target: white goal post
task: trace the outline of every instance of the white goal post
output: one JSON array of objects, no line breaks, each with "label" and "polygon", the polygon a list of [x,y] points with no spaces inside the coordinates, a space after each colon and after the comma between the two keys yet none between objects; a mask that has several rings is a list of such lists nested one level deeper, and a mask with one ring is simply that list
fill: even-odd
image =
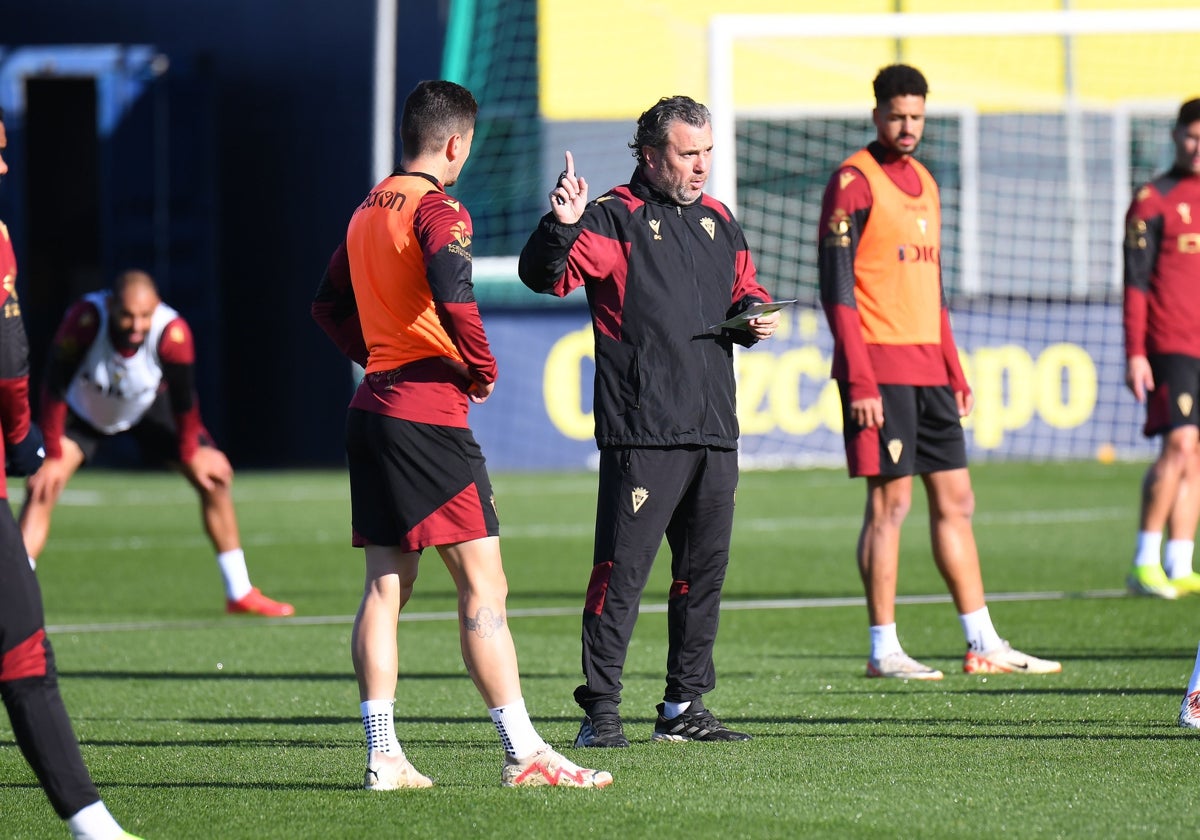
[{"label": "white goal post", "polygon": [[[829,115],[830,108],[799,102],[766,110],[740,107],[735,97],[736,46],[789,38],[812,39],[919,38],[1057,36],[1066,41],[1062,103],[1068,147],[1076,148],[1084,135],[1083,105],[1074,95],[1071,36],[1200,33],[1200,9],[1133,9],[1108,11],[986,12],[862,14],[723,14],[711,17],[708,27],[708,104],[713,116],[714,162],[709,192],[739,212],[738,183],[737,118],[775,113]],[[929,113],[953,115],[958,121],[960,182],[957,186],[959,201],[960,289],[969,295],[982,290],[977,239],[980,233],[978,166],[978,123],[972,103],[939,100]],[[1094,238],[1087,229],[1094,221],[1083,216],[1088,183],[1081,156],[1067,154],[1065,185],[1071,217],[1062,221],[1069,226],[1073,293],[1087,295],[1089,249]],[[1139,103],[1114,103],[1105,107],[1112,119],[1111,181],[1118,186],[1108,203],[1108,227],[1119,232],[1129,197],[1129,166],[1121,144],[1128,142],[1130,116],[1144,106]],[[1120,289],[1119,243],[1114,236],[1108,244],[1109,288]],[[864,95],[859,109],[865,116],[870,110],[869,77],[862,80]],[[1161,106],[1177,106],[1178,100]]]}]

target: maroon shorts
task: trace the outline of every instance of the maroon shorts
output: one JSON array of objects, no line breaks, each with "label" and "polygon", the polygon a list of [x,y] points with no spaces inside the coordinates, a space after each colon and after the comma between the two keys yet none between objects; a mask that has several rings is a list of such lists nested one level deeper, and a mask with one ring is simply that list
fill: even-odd
[{"label": "maroon shorts", "polygon": [[1196,404],[1200,396],[1200,358],[1179,354],[1164,354],[1148,356],[1155,384],[1153,391],[1149,392],[1147,400],[1146,420],[1143,431],[1146,437],[1153,437],[1168,432],[1175,428],[1188,425],[1200,426],[1200,407]]},{"label": "maroon shorts", "polygon": [[880,385],[884,415],[883,428],[862,428],[850,418],[848,386],[839,381],[843,410],[844,436],[849,472],[852,477],[878,476],[888,478],[916,475],[967,467],[965,439],[954,393],[950,386]]},{"label": "maroon shorts", "polygon": [[354,546],[395,546],[408,553],[430,546],[450,545],[500,534],[492,489],[482,453],[470,429],[419,423],[353,408],[347,414],[346,446],[349,470]]}]

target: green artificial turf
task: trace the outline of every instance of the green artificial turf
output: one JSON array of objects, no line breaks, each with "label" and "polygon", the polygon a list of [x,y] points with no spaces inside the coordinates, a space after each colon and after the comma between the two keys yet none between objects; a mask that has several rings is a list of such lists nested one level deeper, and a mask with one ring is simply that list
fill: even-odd
[{"label": "green artificial turf", "polygon": [[[629,652],[622,710],[633,745],[625,751],[571,749],[580,714],[570,695],[579,680],[579,612],[590,569],[594,474],[506,474],[494,476],[510,590],[509,607],[528,707],[541,734],[577,761],[613,771],[615,783],[602,791],[501,789],[499,741],[458,655],[452,582],[434,553],[428,551],[401,633],[397,728],[411,760],[438,783],[433,790],[379,793],[361,791],[364,745],[349,651],[350,624],[361,593],[361,553],[349,547],[347,482],[338,472],[240,473],[235,491],[251,577],[266,593],[297,605],[294,620],[225,616],[220,582],[191,489],[172,474],[83,471],[71,485],[38,568],[65,696],[88,764],[111,810],[128,830],[146,838],[577,837],[993,837],[1188,836],[1196,830],[1192,797],[1200,735],[1174,725],[1200,637],[1200,598],[1165,602],[1120,594],[1133,546],[1142,464],[983,464],[972,469],[977,498],[976,529],[994,624],[1016,647],[1064,662],[1062,675],[981,677],[961,674],[962,631],[929,555],[924,501],[919,488],[902,547],[898,626],[908,652],[948,674],[938,684],[865,679],[866,619],[854,557],[864,487],[834,470],[744,472],[716,658],[719,685],[705,703],[729,724],[755,736],[741,744],[655,744],[648,740],[663,684],[668,563],[660,555]],[[66,836],[0,717],[0,834],[16,839]]]}]

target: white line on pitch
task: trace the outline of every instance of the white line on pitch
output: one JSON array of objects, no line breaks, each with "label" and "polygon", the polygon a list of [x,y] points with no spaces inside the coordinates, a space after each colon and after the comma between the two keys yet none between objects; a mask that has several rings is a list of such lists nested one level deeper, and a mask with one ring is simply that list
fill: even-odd
[{"label": "white line on pitch", "polygon": [[[236,623],[228,619],[199,619],[186,621],[124,622],[48,625],[46,629],[52,637],[57,634],[82,634],[127,631],[147,631],[246,628],[274,628],[299,625],[312,626],[353,624],[354,616],[297,616],[284,619],[240,620]],[[845,597],[745,600],[724,600],[721,606],[723,611],[764,610],[792,610],[866,606],[862,596]],[[1089,590],[1078,592],[1056,591],[1034,592],[991,593],[987,597],[988,602],[1023,602],[1109,599],[1127,597],[1125,590]],[[562,617],[580,615],[581,605],[539,608],[513,609],[508,611],[508,618]],[[458,617],[453,611],[402,613],[401,620],[407,622],[454,621]],[[896,604],[913,605],[948,603],[952,600],[945,594],[932,595],[898,595]],[[666,613],[666,604],[642,604],[640,614]]]},{"label": "white line on pitch", "polygon": [[[47,547],[54,553],[88,553],[100,551],[144,551],[170,549],[196,549],[208,547],[207,539],[198,531],[189,535],[142,537],[136,536],[56,538]],[[1096,508],[1088,509],[1045,511],[1014,511],[975,515],[974,522],[981,526],[1006,525],[1049,525],[1113,520],[1133,516],[1132,508]],[[763,533],[794,531],[856,530],[862,521],[857,517],[837,516],[833,517],[800,517],[744,518],[735,522],[734,532]],[[324,529],[308,532],[272,533],[243,533],[244,547],[253,548],[286,545],[305,545],[320,544],[349,549],[349,529],[335,531]],[[590,522],[573,522],[502,526],[501,538],[527,539],[588,537],[595,528]]]}]

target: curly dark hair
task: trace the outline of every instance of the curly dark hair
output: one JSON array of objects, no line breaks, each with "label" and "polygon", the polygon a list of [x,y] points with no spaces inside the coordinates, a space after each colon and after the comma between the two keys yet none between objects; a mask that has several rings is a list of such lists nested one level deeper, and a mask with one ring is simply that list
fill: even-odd
[{"label": "curly dark hair", "polygon": [[873,89],[877,106],[881,106],[898,96],[914,95],[924,98],[928,95],[928,84],[922,73],[914,67],[903,64],[893,64],[880,69],[873,82]]},{"label": "curly dark hair", "polygon": [[683,122],[698,129],[712,122],[709,108],[689,97],[680,95],[669,97],[664,97],[639,117],[635,137],[628,145],[639,164],[644,162],[642,149],[646,147],[661,148],[665,146],[671,125],[676,122]]}]

